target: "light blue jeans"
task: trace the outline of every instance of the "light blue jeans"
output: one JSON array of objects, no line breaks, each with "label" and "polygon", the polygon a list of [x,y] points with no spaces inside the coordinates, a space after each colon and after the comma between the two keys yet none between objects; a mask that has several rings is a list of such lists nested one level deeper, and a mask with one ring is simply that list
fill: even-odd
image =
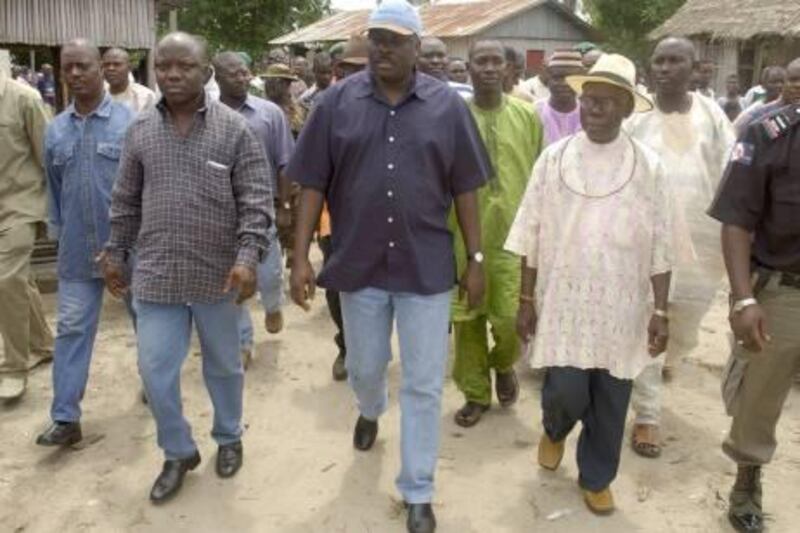
[{"label": "light blue jeans", "polygon": [[[259,264],[257,270],[257,282],[262,304],[266,313],[274,313],[281,310],[283,303],[283,273],[282,250],[276,234],[270,236],[270,246],[264,261]],[[246,306],[242,306],[239,318],[239,325],[242,350],[252,350],[254,342],[254,328],[249,310]]]},{"label": "light blue jeans", "polygon": [[340,294],[347,345],[346,365],[350,384],[355,393],[361,416],[376,421],[387,408],[388,394],[386,371],[392,357],[390,340],[395,320],[399,337],[402,380],[400,392],[401,422],[401,471],[396,480],[397,487],[408,504],[428,503],[432,499],[434,478],[439,446],[441,399],[448,349],[448,326],[450,307],[450,292],[427,296],[404,293],[392,293],[378,289],[368,288],[356,292]]},{"label": "light blue jeans", "polygon": [[138,358],[139,370],[152,412],[156,422],[158,443],[168,460],[185,458],[194,454],[197,448],[191,434],[191,428],[183,416],[180,385],[181,367],[188,353],[193,321],[196,327],[201,346],[204,380],[214,408],[212,436],[219,445],[229,444],[240,440],[242,432],[241,423],[244,373],[240,356],[238,321],[241,308],[232,298],[215,304],[170,305],[153,303],[135,299],[134,305],[137,315]]},{"label": "light blue jeans", "polygon": [[54,359],[52,372],[54,396],[51,408],[51,417],[53,421],[64,422],[78,422],[81,416],[80,402],[86,388],[95,339],[103,300],[104,284],[103,279],[95,279],[76,281],[60,279],[58,287],[57,331],[54,350]]}]

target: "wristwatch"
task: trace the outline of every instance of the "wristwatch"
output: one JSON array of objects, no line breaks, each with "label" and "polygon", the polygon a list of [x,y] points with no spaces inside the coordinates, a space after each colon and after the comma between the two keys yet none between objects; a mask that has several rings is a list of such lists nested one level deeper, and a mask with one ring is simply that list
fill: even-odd
[{"label": "wristwatch", "polygon": [[287,201],[283,203],[282,207],[286,210],[291,210],[292,206],[291,202],[289,201]]},{"label": "wristwatch", "polygon": [[484,260],[484,254],[480,251],[478,251],[472,254],[468,254],[468,259],[475,262],[479,264],[483,264]]},{"label": "wristwatch", "polygon": [[735,314],[740,312],[744,310],[744,309],[753,305],[757,305],[758,301],[754,298],[750,297],[751,298],[746,298],[736,301],[731,308],[731,312]]}]

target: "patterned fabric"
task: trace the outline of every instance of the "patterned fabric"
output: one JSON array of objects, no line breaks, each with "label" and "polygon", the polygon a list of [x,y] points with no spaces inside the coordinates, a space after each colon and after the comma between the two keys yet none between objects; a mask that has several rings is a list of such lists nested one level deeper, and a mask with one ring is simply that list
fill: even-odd
[{"label": "patterned fabric", "polygon": [[673,247],[673,206],[668,182],[656,154],[624,134],[607,146],[591,143],[583,132],[548,147],[539,159],[506,243],[506,249],[527,258],[528,266],[537,270],[536,307],[539,318],[535,337],[529,347],[532,367],[569,366],[582,369],[605,369],[619,379],[634,379],[651,360],[647,350],[647,325],[651,310],[649,302],[651,276],[671,271]]},{"label": "patterned fabric", "polygon": [[50,194],[48,228],[51,238],[59,240],[58,257],[58,275],[61,280],[82,281],[103,277],[96,259],[109,237],[109,207],[111,194],[118,168],[122,142],[128,127],[134,117],[134,112],[126,105],[115,102],[107,92],[100,105],[85,117],[80,117],[72,104],[48,126],[45,142],[45,165]]},{"label": "patterned fabric", "polygon": [[112,263],[123,265],[128,255],[135,247],[137,259],[133,277],[133,293],[137,300],[167,304],[220,302],[227,296],[222,292],[229,270],[237,263],[254,269],[266,250],[272,203],[270,184],[272,177],[263,149],[243,118],[223,104],[208,100],[198,112],[188,137],[179,136],[163,102],[139,115],[130,127],[124,143],[118,178],[113,191],[111,210],[111,237],[107,246]]}]

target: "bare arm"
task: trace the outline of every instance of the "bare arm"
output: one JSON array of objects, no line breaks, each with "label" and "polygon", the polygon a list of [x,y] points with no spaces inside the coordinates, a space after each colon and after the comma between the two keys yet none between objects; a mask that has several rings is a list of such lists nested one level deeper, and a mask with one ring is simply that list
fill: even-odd
[{"label": "bare arm", "polygon": [[306,310],[310,310],[309,299],[313,299],[315,290],[315,274],[308,258],[311,240],[322,210],[324,199],[323,193],[313,188],[302,188],[297,225],[295,232],[295,243],[290,282],[292,300]]},{"label": "bare arm", "polygon": [[477,192],[473,190],[455,196],[455,205],[457,217],[469,259],[466,270],[459,284],[459,295],[460,299],[466,292],[468,300],[468,306],[471,310],[481,305],[485,288],[485,284],[483,269],[481,264],[471,259],[473,254],[481,250],[481,242],[479,212]]},{"label": "bare arm", "polygon": [[734,225],[724,224],[722,228],[722,248],[731,288],[734,301],[752,297],[751,274],[750,263],[752,234],[747,230]]}]

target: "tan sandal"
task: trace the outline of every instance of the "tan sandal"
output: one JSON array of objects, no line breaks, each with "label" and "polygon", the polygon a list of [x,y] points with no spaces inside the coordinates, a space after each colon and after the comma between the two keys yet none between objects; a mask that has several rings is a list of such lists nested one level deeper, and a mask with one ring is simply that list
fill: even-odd
[{"label": "tan sandal", "polygon": [[659,426],[648,424],[635,424],[632,433],[632,448],[634,452],[643,457],[648,458],[658,458],[661,454],[662,450],[659,441]]}]

